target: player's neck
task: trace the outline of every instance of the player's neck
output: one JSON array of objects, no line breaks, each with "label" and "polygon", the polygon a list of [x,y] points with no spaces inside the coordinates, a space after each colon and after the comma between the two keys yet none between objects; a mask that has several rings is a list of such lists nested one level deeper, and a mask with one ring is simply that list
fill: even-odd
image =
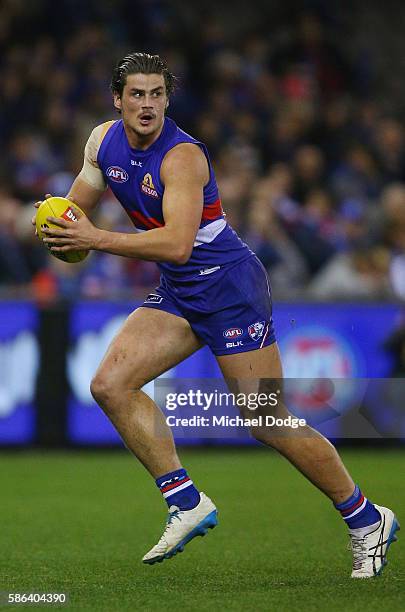
[{"label": "player's neck", "polygon": [[146,150],[158,139],[161,134],[164,124],[163,120],[160,128],[151,134],[144,135],[140,134],[124,123],[124,128],[130,147],[135,149],[142,150]]}]

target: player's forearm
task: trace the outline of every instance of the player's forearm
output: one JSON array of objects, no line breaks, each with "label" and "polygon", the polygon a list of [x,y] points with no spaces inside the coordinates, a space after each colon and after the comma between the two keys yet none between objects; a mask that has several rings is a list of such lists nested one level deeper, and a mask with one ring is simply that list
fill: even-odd
[{"label": "player's forearm", "polygon": [[99,230],[98,237],[93,249],[122,256],[135,258],[152,261],[163,261],[178,264],[182,264],[186,263],[190,256],[192,248],[174,230],[164,227],[150,230],[140,233],[122,233]]},{"label": "player's forearm", "polygon": [[102,187],[97,188],[82,178],[82,171],[74,181],[66,197],[79,206],[85,213],[88,217],[93,212],[105,191]]}]

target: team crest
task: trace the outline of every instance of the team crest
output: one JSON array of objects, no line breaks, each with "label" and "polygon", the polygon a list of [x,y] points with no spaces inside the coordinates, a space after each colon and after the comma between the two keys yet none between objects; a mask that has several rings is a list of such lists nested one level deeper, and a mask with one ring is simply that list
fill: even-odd
[{"label": "team crest", "polygon": [[265,326],[265,321],[259,321],[261,322],[256,322],[248,326],[248,333],[252,340],[256,341],[260,339],[263,335]]},{"label": "team crest", "polygon": [[143,192],[144,193],[155,198],[158,198],[159,196],[156,190],[150,173],[146,173],[144,177],[141,184],[141,188]]}]

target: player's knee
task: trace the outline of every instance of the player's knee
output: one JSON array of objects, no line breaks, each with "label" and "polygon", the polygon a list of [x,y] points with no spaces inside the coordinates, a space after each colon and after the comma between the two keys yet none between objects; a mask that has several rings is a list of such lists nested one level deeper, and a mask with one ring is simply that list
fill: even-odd
[{"label": "player's knee", "polygon": [[90,386],[90,390],[93,397],[98,404],[103,407],[108,405],[109,401],[114,397],[115,391],[116,386],[111,377],[105,375],[101,373],[97,373],[92,380]]},{"label": "player's knee", "polygon": [[133,393],[139,391],[146,382],[142,379],[132,379],[130,383],[122,377],[119,377],[116,372],[102,370],[102,371],[96,373],[90,384],[90,390],[92,395],[95,400],[103,409],[108,410],[110,405],[114,404],[114,400],[121,398],[124,393],[129,392]]},{"label": "player's knee", "polygon": [[289,435],[288,429],[275,425],[268,424],[260,426],[250,427],[250,432],[253,437],[259,442],[268,446],[272,447],[276,450],[281,450],[285,441],[288,439]]}]

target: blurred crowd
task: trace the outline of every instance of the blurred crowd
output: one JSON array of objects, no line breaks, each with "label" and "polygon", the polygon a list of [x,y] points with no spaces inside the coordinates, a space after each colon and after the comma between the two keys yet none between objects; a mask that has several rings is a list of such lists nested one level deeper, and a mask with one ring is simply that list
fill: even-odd
[{"label": "blurred crowd", "polygon": [[[160,280],[155,264],[95,253],[81,264],[68,265],[50,256],[35,237],[30,223],[32,204],[46,193],[65,195],[82,164],[83,148],[92,127],[115,116],[109,87],[112,65],[127,52],[138,50],[160,53],[180,80],[167,114],[209,147],[228,221],[257,253],[270,273],[275,300],[405,300],[405,125],[399,101],[394,99],[375,56],[384,53],[385,40],[363,34],[360,2],[344,10],[335,2],[291,3],[254,2],[247,6],[237,0],[227,9],[209,1],[199,8],[161,0],[59,0],[57,11],[49,0],[27,3],[20,0],[3,0],[0,6],[0,74],[3,92],[0,101],[0,136],[3,162],[0,171],[0,295],[31,295],[40,299],[118,297],[140,298]],[[132,231],[118,203],[107,190],[93,221],[107,230]]]}]

